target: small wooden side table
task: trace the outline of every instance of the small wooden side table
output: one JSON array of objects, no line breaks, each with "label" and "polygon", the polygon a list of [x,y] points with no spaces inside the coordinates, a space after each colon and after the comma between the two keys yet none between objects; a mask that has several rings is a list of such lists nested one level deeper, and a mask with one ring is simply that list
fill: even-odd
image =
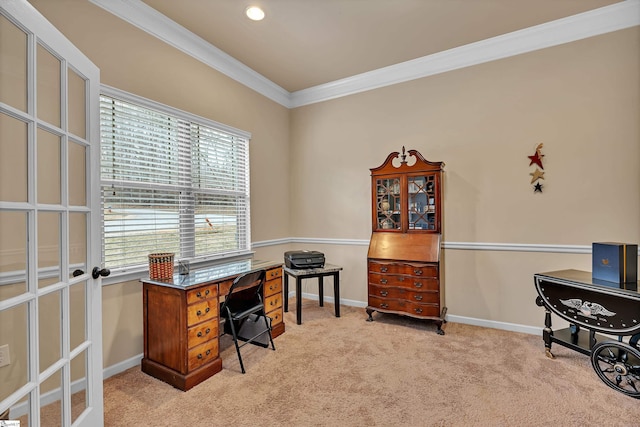
[{"label": "small wooden side table", "polygon": [[342,267],[330,264],[325,264],[323,268],[299,269],[295,269],[284,267],[284,311],[288,313],[288,280],[289,276],[296,278],[296,322],[299,326],[302,322],[302,305],[301,301],[302,287],[302,279],[313,278],[318,278],[319,294],[319,306],[323,307],[323,278],[327,276],[332,276],[334,284],[335,316],[340,318],[339,282],[339,273],[342,269]]}]

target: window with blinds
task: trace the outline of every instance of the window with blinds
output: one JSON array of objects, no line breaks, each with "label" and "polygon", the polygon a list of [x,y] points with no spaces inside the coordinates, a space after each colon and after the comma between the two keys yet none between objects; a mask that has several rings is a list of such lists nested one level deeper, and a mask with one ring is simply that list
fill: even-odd
[{"label": "window with blinds", "polygon": [[105,266],[117,272],[144,269],[148,264],[148,253],[173,252],[176,259],[187,259],[193,261],[221,258],[248,253],[250,249],[249,172],[248,134],[228,127],[148,100],[130,96],[112,96],[108,93],[100,97],[101,137],[101,179],[104,216],[104,250]]}]

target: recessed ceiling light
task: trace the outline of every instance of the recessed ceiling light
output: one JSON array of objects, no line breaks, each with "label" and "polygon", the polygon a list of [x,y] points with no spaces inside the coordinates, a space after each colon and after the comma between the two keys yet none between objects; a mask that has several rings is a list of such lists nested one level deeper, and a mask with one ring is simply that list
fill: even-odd
[{"label": "recessed ceiling light", "polygon": [[248,18],[255,21],[259,21],[263,19],[265,15],[264,11],[260,8],[256,6],[251,6],[247,8],[245,12]]}]

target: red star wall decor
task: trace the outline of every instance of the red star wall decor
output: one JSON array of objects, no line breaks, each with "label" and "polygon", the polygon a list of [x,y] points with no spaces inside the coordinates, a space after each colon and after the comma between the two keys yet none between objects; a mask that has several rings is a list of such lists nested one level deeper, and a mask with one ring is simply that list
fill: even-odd
[{"label": "red star wall decor", "polygon": [[544,169],[542,162],[542,158],[545,156],[541,153],[541,147],[542,149],[543,145],[541,142],[537,147],[534,155],[527,157],[531,160],[529,166],[535,164],[541,168],[542,169]]}]

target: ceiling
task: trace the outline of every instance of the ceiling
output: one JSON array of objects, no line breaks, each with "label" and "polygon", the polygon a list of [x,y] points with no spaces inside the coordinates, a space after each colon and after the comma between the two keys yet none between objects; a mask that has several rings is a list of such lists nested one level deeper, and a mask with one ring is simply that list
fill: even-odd
[{"label": "ceiling", "polygon": [[[621,0],[267,0],[142,0],[149,6],[289,92],[295,92],[486,39],[613,4]],[[265,20],[257,22],[247,20],[243,11],[250,5],[260,5],[266,13]]]}]

